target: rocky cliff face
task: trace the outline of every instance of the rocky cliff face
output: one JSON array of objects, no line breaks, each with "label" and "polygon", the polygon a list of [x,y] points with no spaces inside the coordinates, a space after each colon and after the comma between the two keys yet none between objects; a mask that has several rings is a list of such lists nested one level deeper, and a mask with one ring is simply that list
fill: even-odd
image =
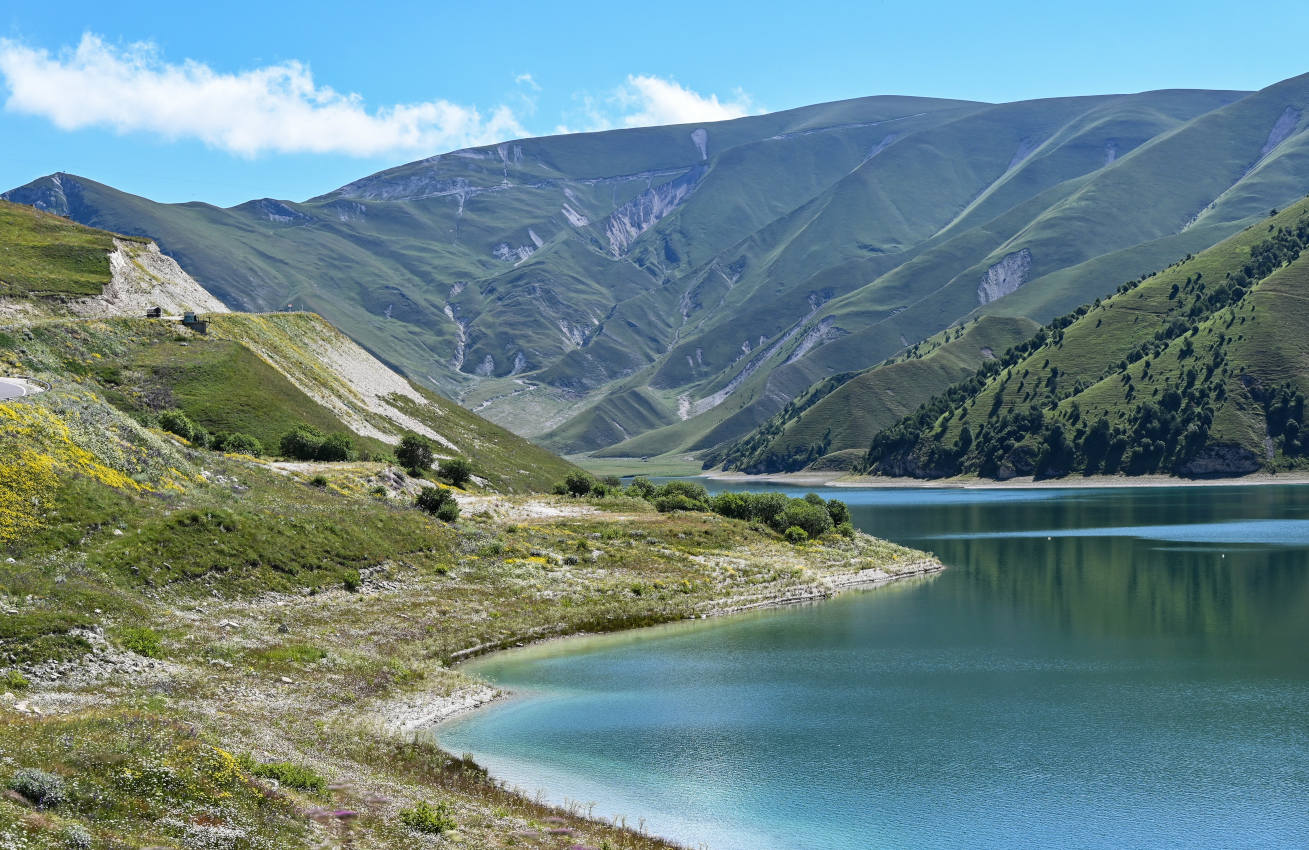
[{"label": "rocky cliff face", "polygon": [[156,244],[114,239],[115,251],[109,255],[112,278],[99,296],[69,302],[68,310],[80,317],[142,316],[152,307],[160,307],[165,315],[177,315],[189,310],[204,314],[230,312],[222,302],[202,287],[170,257],[162,253]]},{"label": "rocky cliff face", "polygon": [[1032,255],[1029,249],[1024,248],[1019,251],[1008,254],[999,261],[989,267],[979,282],[977,290],[978,303],[984,306],[1017,290],[1029,279],[1032,262]]},{"label": "rocky cliff face", "polygon": [[612,213],[606,223],[606,234],[614,257],[620,257],[635,239],[678,207],[693,191],[708,169],[698,166],[663,184],[648,189]]}]

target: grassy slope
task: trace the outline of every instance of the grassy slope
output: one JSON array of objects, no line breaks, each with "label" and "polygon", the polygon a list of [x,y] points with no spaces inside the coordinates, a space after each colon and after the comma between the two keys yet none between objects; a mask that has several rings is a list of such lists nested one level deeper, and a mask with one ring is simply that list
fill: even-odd
[{"label": "grassy slope", "polygon": [[80,226],[58,216],[6,201],[0,201],[0,282],[0,297],[82,296],[99,294],[110,279],[108,253],[113,251],[113,234]]},{"label": "grassy slope", "polygon": [[723,452],[711,454],[706,462],[749,473],[795,471],[828,455],[866,448],[873,435],[908,413],[946,387],[973,373],[981,362],[1028,338],[1038,325],[1023,318],[984,317],[966,326],[934,337],[893,360],[851,376],[828,379],[795,400],[773,419]]},{"label": "grassy slope", "polygon": [[[1309,218],[1309,201],[1302,201],[1201,253],[1142,280],[1137,286],[1095,305],[1058,335],[1039,345],[966,396],[920,443],[920,449],[952,445],[966,425],[973,431],[1034,406],[1049,410],[1052,401],[1058,403],[1053,415],[1069,433],[1103,415],[1116,427],[1128,428],[1145,402],[1158,402],[1168,390],[1205,389],[1214,414],[1206,443],[1211,446],[1233,445],[1261,462],[1275,460],[1267,455],[1263,408],[1253,395],[1286,382],[1309,386],[1309,365],[1302,350],[1304,311],[1299,308],[1309,282],[1309,262],[1303,257],[1259,283],[1234,305],[1192,316],[1197,280],[1213,291],[1251,259],[1251,250],[1283,228],[1295,228]],[[1172,339],[1155,336],[1176,320],[1188,330]],[[1039,450],[1038,434],[1017,435],[1018,442]],[[1154,348],[1143,357],[1131,353],[1143,344]],[[975,460],[964,459],[964,471],[975,470]],[[1218,364],[1208,379],[1207,364]],[[886,461],[900,455],[891,454],[874,460]]]}]

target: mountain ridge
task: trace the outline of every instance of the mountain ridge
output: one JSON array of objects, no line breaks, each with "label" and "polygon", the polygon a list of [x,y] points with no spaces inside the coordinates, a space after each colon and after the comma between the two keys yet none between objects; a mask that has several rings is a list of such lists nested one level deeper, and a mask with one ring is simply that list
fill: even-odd
[{"label": "mountain ridge", "polygon": [[[228,300],[270,308],[297,301],[335,320],[362,345],[409,375],[499,423],[555,448],[620,456],[708,450],[742,438],[818,380],[874,365],[962,320],[984,314],[1046,320],[1108,291],[1121,280],[1213,244],[1266,210],[1303,195],[1309,77],[1298,77],[1253,93],[1179,90],[996,104],[929,99],[862,98],[725,122],[527,139],[444,154],[373,174],[303,203],[263,200],[228,208],[157,205],[78,178],[44,178],[6,195],[30,203],[61,204],[87,223],[156,229],[163,247]],[[979,281],[990,274],[995,282],[979,304]]]}]

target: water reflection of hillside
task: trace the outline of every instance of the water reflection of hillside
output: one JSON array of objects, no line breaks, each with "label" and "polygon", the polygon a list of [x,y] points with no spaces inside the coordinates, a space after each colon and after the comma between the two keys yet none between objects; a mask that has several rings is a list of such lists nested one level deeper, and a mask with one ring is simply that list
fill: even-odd
[{"label": "water reflection of hillside", "polygon": [[[1082,491],[1057,499],[979,501],[953,505],[872,506],[856,509],[856,519],[871,531],[931,550],[960,573],[932,590],[953,595],[955,604],[972,609],[1009,605],[1015,614],[1054,623],[1067,632],[1124,637],[1201,638],[1206,644],[1229,645],[1233,653],[1294,651],[1309,642],[1309,547],[1234,542],[1267,535],[1268,519],[1304,520],[1309,514],[1309,487],[1225,487]],[[1133,537],[1128,527],[1182,525],[1224,522],[1219,536],[1233,542],[1171,542]],[[1096,536],[1058,536],[1059,529],[1106,529]],[[1029,534],[1049,529],[1051,536],[1003,537],[1004,533]],[[1242,519],[1261,523],[1243,534]],[[972,533],[986,534],[983,538],[954,537]],[[1185,531],[1162,535],[1185,538]]]}]

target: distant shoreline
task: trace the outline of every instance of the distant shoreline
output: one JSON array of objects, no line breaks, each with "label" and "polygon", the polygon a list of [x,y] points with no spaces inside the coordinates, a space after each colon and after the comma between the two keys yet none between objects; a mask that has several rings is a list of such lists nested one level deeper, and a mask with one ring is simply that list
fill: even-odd
[{"label": "distant shoreline", "polygon": [[922,479],[903,477],[860,476],[837,472],[809,472],[775,473],[753,475],[738,472],[710,471],[699,476],[715,481],[735,483],[754,482],[786,484],[798,486],[821,486],[859,488],[974,489],[1084,489],[1150,487],[1194,487],[1288,485],[1309,484],[1309,471],[1278,473],[1255,473],[1235,478],[1187,479],[1164,475],[1128,476],[1117,475],[1073,476],[1055,479],[1035,480],[1029,476],[1002,481],[972,477],[960,477],[941,479]]}]

